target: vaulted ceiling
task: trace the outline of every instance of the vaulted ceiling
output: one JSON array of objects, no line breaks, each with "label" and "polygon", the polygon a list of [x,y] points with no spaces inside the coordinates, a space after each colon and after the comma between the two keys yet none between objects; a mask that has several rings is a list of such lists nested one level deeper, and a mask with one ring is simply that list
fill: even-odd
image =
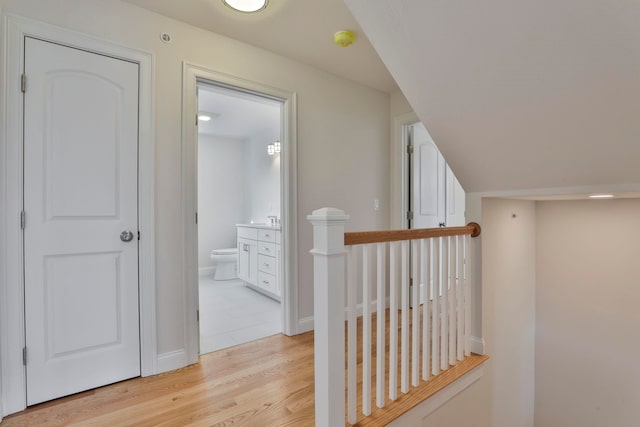
[{"label": "vaulted ceiling", "polygon": [[529,1],[495,0],[476,1],[402,0],[344,0],[401,89],[423,121],[466,191],[517,191],[552,188],[640,188],[640,2],[633,0],[543,0]]},{"label": "vaulted ceiling", "polygon": [[[381,0],[272,0],[264,15],[234,14],[218,0],[123,0],[145,8],[254,45],[388,93],[394,92],[399,86],[431,134],[466,191],[501,192],[526,195],[546,193],[549,188],[567,191],[640,191],[640,75],[640,3],[636,0],[540,0],[534,1],[488,0],[483,1]],[[347,49],[337,48],[330,39],[334,31],[346,28],[357,30],[358,42]]]}]

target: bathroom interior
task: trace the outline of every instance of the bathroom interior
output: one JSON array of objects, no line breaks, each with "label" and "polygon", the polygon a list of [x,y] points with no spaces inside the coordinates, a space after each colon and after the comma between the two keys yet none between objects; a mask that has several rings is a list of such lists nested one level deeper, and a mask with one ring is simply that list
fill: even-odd
[{"label": "bathroom interior", "polygon": [[198,239],[200,354],[216,351],[282,332],[281,285],[282,268],[281,249],[281,184],[280,159],[283,112],[282,101],[236,89],[208,83],[198,83]]}]

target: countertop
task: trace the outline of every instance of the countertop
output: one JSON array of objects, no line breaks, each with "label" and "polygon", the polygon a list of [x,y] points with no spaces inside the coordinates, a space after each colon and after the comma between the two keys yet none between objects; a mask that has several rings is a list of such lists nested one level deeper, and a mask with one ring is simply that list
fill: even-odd
[{"label": "countertop", "polygon": [[257,228],[264,229],[268,229],[280,231],[282,227],[278,226],[272,226],[268,224],[264,223],[256,223],[252,224],[236,224],[237,227]]}]

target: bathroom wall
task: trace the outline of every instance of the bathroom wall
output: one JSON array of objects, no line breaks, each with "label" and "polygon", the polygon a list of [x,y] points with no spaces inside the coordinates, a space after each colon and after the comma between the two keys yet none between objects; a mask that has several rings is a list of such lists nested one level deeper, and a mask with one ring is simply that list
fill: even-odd
[{"label": "bathroom wall", "polygon": [[204,274],[210,270],[211,266],[209,255],[211,250],[215,248],[230,248],[236,246],[236,231],[235,224],[243,221],[245,213],[245,198],[237,196],[243,193],[245,185],[245,141],[219,137],[204,134],[200,134],[198,140],[198,253],[200,273]]},{"label": "bathroom wall", "polygon": [[280,218],[280,154],[271,156],[267,154],[267,144],[280,139],[278,131],[271,131],[271,133],[255,136],[246,141],[245,148],[245,206],[245,222],[267,222],[270,215],[274,215]]}]

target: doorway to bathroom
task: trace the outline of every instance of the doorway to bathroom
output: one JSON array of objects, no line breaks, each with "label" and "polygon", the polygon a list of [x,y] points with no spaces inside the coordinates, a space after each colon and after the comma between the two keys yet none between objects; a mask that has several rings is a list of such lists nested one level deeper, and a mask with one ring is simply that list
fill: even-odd
[{"label": "doorway to bathroom", "polygon": [[199,353],[205,354],[283,332],[282,318],[283,286],[281,175],[280,155],[282,150],[284,119],[283,101],[259,94],[209,82],[197,82],[197,117],[197,194]]}]

